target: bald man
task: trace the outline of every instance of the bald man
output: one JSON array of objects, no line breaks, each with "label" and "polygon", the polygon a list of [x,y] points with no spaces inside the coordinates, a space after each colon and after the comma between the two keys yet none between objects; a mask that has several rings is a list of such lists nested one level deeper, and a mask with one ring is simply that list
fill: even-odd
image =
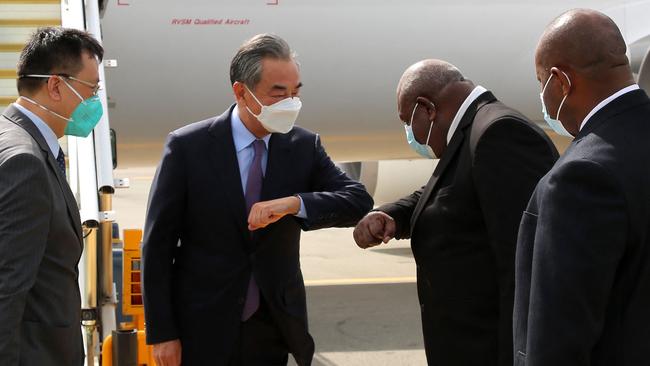
[{"label": "bald man", "polygon": [[626,54],[626,45],[616,24],[601,12],[579,9],[564,13],[549,25],[539,41],[535,56],[536,70],[548,121],[558,133],[563,131],[576,137],[563,156],[538,185],[522,219],[517,249],[514,327],[515,365],[542,366],[650,365],[650,227],[650,99],[635,83]]},{"label": "bald man", "polygon": [[430,365],[499,366],[512,366],[512,318],[515,248],[518,226],[524,209],[537,182],[551,167],[557,158],[557,151],[543,131],[528,121],[523,115],[499,102],[492,93],[466,79],[456,67],[441,60],[425,60],[408,68],[399,82],[397,96],[399,116],[407,129],[407,140],[415,151],[428,158],[440,157],[440,161],[426,186],[397,202],[385,205],[365,217],[354,230],[355,241],[364,249],[393,239],[410,239],[417,266],[417,282],[427,360]]}]

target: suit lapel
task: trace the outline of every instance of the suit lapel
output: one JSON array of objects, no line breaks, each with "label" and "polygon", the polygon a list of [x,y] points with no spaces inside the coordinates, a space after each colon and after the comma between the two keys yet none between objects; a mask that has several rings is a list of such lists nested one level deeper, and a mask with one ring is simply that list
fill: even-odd
[{"label": "suit lapel", "polygon": [[81,240],[82,236],[81,230],[82,226],[79,214],[79,209],[75,198],[62,172],[61,172],[57,162],[54,159],[51,154],[47,154],[48,162],[50,167],[55,173],[60,186],[64,194],[65,200],[68,207],[69,213],[73,223],[75,226],[75,231]]},{"label": "suit lapel", "polygon": [[45,139],[32,121],[15,107],[11,104],[3,114],[6,118],[27,131],[37,143],[41,149],[45,154],[48,164],[56,177],[64,196],[70,218],[74,226],[74,230],[82,243],[81,223],[79,215],[79,209],[75,198],[71,191],[68,183],[59,168]]},{"label": "suit lapel", "polygon": [[450,142],[437,165],[418,202],[411,218],[410,229],[412,234],[416,222],[434,190],[436,189],[439,179],[447,169],[451,161],[453,160],[463,144],[465,137],[467,128],[471,126],[477,111],[482,107],[496,99],[491,92],[484,92],[470,105],[464,114]]},{"label": "suit lapel", "polygon": [[431,194],[436,187],[439,179],[445,171],[456,154],[464,139],[464,132],[461,129],[457,130],[445,151],[442,157],[438,163],[417,204],[411,219],[411,233],[416,222]]},{"label": "suit lapel", "polygon": [[239,166],[236,154],[232,133],[231,118],[230,118],[234,105],[230,109],[216,119],[209,128],[209,132],[216,140],[210,158],[215,169],[215,173],[222,182],[224,192],[228,192],[226,195],[237,225],[246,238],[249,232],[247,223],[246,210],[246,205],[243,190],[241,183]]}]

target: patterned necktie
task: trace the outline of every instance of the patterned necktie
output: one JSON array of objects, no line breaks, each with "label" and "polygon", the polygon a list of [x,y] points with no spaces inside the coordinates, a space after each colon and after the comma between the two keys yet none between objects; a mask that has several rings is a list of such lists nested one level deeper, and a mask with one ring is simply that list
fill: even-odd
[{"label": "patterned necktie", "polygon": [[66,177],[66,170],[64,154],[61,148],[60,147],[56,160],[61,171],[64,177]]},{"label": "patterned necktie", "polygon": [[[253,143],[254,153],[254,157],[249,170],[245,195],[247,214],[249,213],[252,206],[260,200],[263,176],[262,167],[262,157],[265,150],[266,146],[263,140],[255,140]],[[259,289],[252,273],[251,273],[245,302],[241,320],[246,321],[256,312],[259,307],[260,301]]]}]

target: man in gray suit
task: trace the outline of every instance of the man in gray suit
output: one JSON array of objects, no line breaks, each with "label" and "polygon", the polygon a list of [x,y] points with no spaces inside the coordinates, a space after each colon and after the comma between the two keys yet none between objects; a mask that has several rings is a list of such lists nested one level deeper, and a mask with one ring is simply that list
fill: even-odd
[{"label": "man in gray suit", "polygon": [[6,109],[0,119],[0,365],[83,365],[84,357],[80,323],[80,297],[77,266],[82,252],[82,235],[78,207],[66,180],[64,156],[57,139],[64,135],[87,136],[102,115],[102,109],[96,94],[99,82],[98,63],[103,55],[103,48],[87,33],[71,29],[53,28],[41,28],[34,34],[20,55],[17,86],[20,97]]}]

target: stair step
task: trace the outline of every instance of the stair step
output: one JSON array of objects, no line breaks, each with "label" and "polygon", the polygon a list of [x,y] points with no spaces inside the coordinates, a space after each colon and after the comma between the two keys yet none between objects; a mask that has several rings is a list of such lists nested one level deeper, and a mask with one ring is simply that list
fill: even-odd
[{"label": "stair step", "polygon": [[1,44],[0,45],[0,52],[21,52],[23,49],[25,45],[24,43],[3,43]]},{"label": "stair step", "polygon": [[17,65],[19,58],[19,53],[17,52],[0,52],[0,69],[15,69]]},{"label": "stair step", "polygon": [[17,90],[16,79],[14,78],[12,79],[0,79],[0,97],[8,97],[17,95]]},{"label": "stair step", "polygon": [[0,106],[6,106],[14,102],[17,98],[17,96],[0,96]]},{"label": "stair step", "polygon": [[16,79],[17,76],[16,71],[15,69],[0,69],[0,79]]},{"label": "stair step", "polygon": [[0,0],[0,4],[18,5],[19,4],[60,4],[62,0]]},{"label": "stair step", "polygon": [[46,19],[51,20],[57,20],[57,24],[60,24],[61,14],[61,5],[35,5],[29,4],[9,5],[0,3],[0,19],[5,20],[10,20],[37,19],[42,20]]},{"label": "stair step", "polygon": [[17,44],[21,44],[21,50],[25,43],[29,40],[36,30],[36,28],[20,27],[0,27],[0,38],[1,44],[9,44],[13,45]]},{"label": "stair step", "polygon": [[51,26],[57,26],[61,25],[61,19],[0,19],[0,27],[15,27],[26,28],[24,27],[33,28]]},{"label": "stair step", "polygon": [[0,112],[17,99],[16,80],[17,75],[15,68],[19,58],[19,53],[23,50],[25,43],[38,27],[61,26],[61,0],[0,0]]}]

